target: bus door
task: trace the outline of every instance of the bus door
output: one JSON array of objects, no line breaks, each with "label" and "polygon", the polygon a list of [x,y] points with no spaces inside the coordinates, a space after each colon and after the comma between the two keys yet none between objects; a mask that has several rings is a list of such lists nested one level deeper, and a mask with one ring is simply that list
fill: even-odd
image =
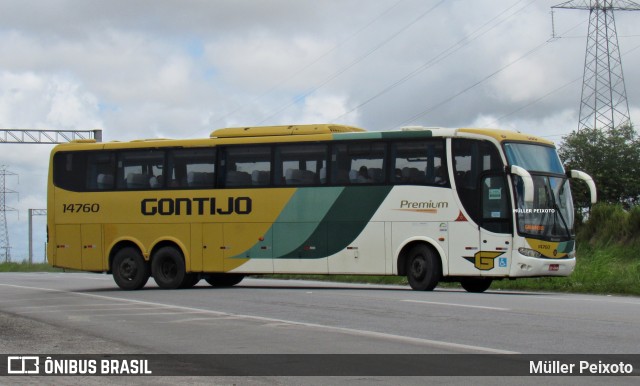
[{"label": "bus door", "polygon": [[481,209],[479,240],[480,250],[475,260],[476,267],[480,270],[481,276],[505,276],[509,274],[511,261],[511,254],[513,242],[512,231],[512,216],[506,176],[500,172],[489,172],[482,175],[480,182],[481,201],[480,205]]}]

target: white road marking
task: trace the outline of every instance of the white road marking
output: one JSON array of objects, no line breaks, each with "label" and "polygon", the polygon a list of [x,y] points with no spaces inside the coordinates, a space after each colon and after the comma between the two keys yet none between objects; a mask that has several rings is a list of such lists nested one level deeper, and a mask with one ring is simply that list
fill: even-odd
[{"label": "white road marking", "polygon": [[237,314],[203,309],[130,299],[124,299],[115,297],[47,288],[34,287],[6,284],[0,284],[0,286],[50,292],[68,293],[68,294],[135,304],[163,307],[170,309],[174,309],[226,317],[232,317],[240,319],[264,322],[268,324],[277,323],[281,323],[290,326],[300,326],[310,328],[337,332],[345,334],[398,341],[413,344],[422,344],[449,350],[453,349],[468,352],[499,354],[518,354],[518,352],[497,349],[486,347],[454,343],[385,333],[373,331],[333,326],[265,317],[250,315]]},{"label": "white road marking", "polygon": [[428,304],[448,306],[461,307],[473,308],[493,310],[502,311],[508,311],[511,309],[505,308],[485,306],[471,305],[451,303],[440,302],[426,301],[406,299],[400,301],[406,302],[417,303]]},{"label": "white road marking", "polygon": [[577,301],[600,302],[612,303],[617,304],[626,304],[640,306],[640,302],[626,301],[607,299],[601,299],[593,298],[595,299],[575,297],[568,298],[564,298],[552,296],[531,296],[527,298],[533,298],[545,300],[553,300],[570,301],[574,302]]}]

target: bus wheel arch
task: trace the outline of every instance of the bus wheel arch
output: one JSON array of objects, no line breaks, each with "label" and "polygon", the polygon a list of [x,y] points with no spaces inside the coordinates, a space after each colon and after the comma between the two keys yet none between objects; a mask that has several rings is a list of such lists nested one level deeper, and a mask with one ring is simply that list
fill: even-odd
[{"label": "bus wheel arch", "polygon": [[433,290],[437,285],[443,275],[442,265],[443,266],[441,254],[431,243],[424,241],[414,241],[405,245],[399,254],[397,263],[398,275],[406,276],[410,285],[414,290],[427,291]]},{"label": "bus wheel arch", "polygon": [[148,262],[144,260],[143,256],[138,246],[133,243],[121,243],[112,249],[110,255],[109,264],[114,280],[119,287],[124,290],[138,290],[144,287],[150,276],[150,268]]},{"label": "bus wheel arch", "polygon": [[183,282],[189,277],[186,271],[186,265],[183,250],[176,244],[170,241],[166,241],[156,244],[150,254],[151,268],[151,274],[159,287],[166,289],[175,289],[183,287]]}]

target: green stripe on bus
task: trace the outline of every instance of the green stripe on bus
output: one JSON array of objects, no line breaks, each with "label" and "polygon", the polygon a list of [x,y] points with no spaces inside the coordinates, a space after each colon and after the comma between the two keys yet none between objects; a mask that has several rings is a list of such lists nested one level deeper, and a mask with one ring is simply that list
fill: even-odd
[{"label": "green stripe on bus", "polygon": [[342,140],[363,139],[382,139],[382,132],[359,132],[357,133],[341,133],[333,134],[333,139],[338,140]]},{"label": "green stripe on bus", "polygon": [[269,232],[274,233],[273,246],[273,255],[275,258],[289,255],[295,253],[304,247],[304,243],[311,239],[322,220],[343,191],[344,187],[333,187],[331,188],[299,188],[296,193],[284,209]]},{"label": "green stripe on bus", "polygon": [[432,130],[409,130],[405,131],[386,132],[382,133],[382,139],[396,139],[419,138],[429,138],[433,136]]},{"label": "green stripe on bus", "polygon": [[257,243],[247,250],[231,258],[245,258],[249,255],[253,258],[269,258],[287,255],[294,253],[303,246],[305,241],[310,239],[322,220],[344,189],[343,187],[328,187],[324,188],[298,188],[295,193],[287,203],[277,218],[264,236],[264,240],[272,240],[272,256],[268,256],[261,248],[261,243]]},{"label": "green stripe on bus", "polygon": [[[332,255],[344,249],[357,238],[391,190],[392,186],[355,186],[353,187],[345,187],[341,193],[313,233],[306,239],[291,253],[279,256],[274,254],[274,258],[304,258],[300,251],[306,246],[314,246],[318,249],[318,253],[310,253],[306,258],[319,258]],[[318,246],[314,245],[326,240],[326,244]]]}]

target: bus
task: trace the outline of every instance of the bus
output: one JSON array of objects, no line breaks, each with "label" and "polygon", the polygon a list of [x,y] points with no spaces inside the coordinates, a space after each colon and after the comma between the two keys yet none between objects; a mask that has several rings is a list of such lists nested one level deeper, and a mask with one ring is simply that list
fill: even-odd
[{"label": "bus", "polygon": [[151,277],[163,289],[191,288],[203,278],[213,287],[231,287],[248,275],[295,274],[404,275],[413,290],[433,290],[439,282],[459,282],[468,292],[484,292],[494,280],[547,276],[568,276],[575,268],[574,210],[568,178],[586,180],[595,203],[596,197],[594,181],[582,171],[565,171],[552,142],[535,136],[495,129],[407,127],[399,130],[369,132],[359,128],[334,124],[227,128],[213,131],[208,139],[155,139],[105,143],[82,139],[58,145],[51,151],[47,203],[48,261],[55,267],[112,274],[117,285],[124,290],[140,290]]}]

